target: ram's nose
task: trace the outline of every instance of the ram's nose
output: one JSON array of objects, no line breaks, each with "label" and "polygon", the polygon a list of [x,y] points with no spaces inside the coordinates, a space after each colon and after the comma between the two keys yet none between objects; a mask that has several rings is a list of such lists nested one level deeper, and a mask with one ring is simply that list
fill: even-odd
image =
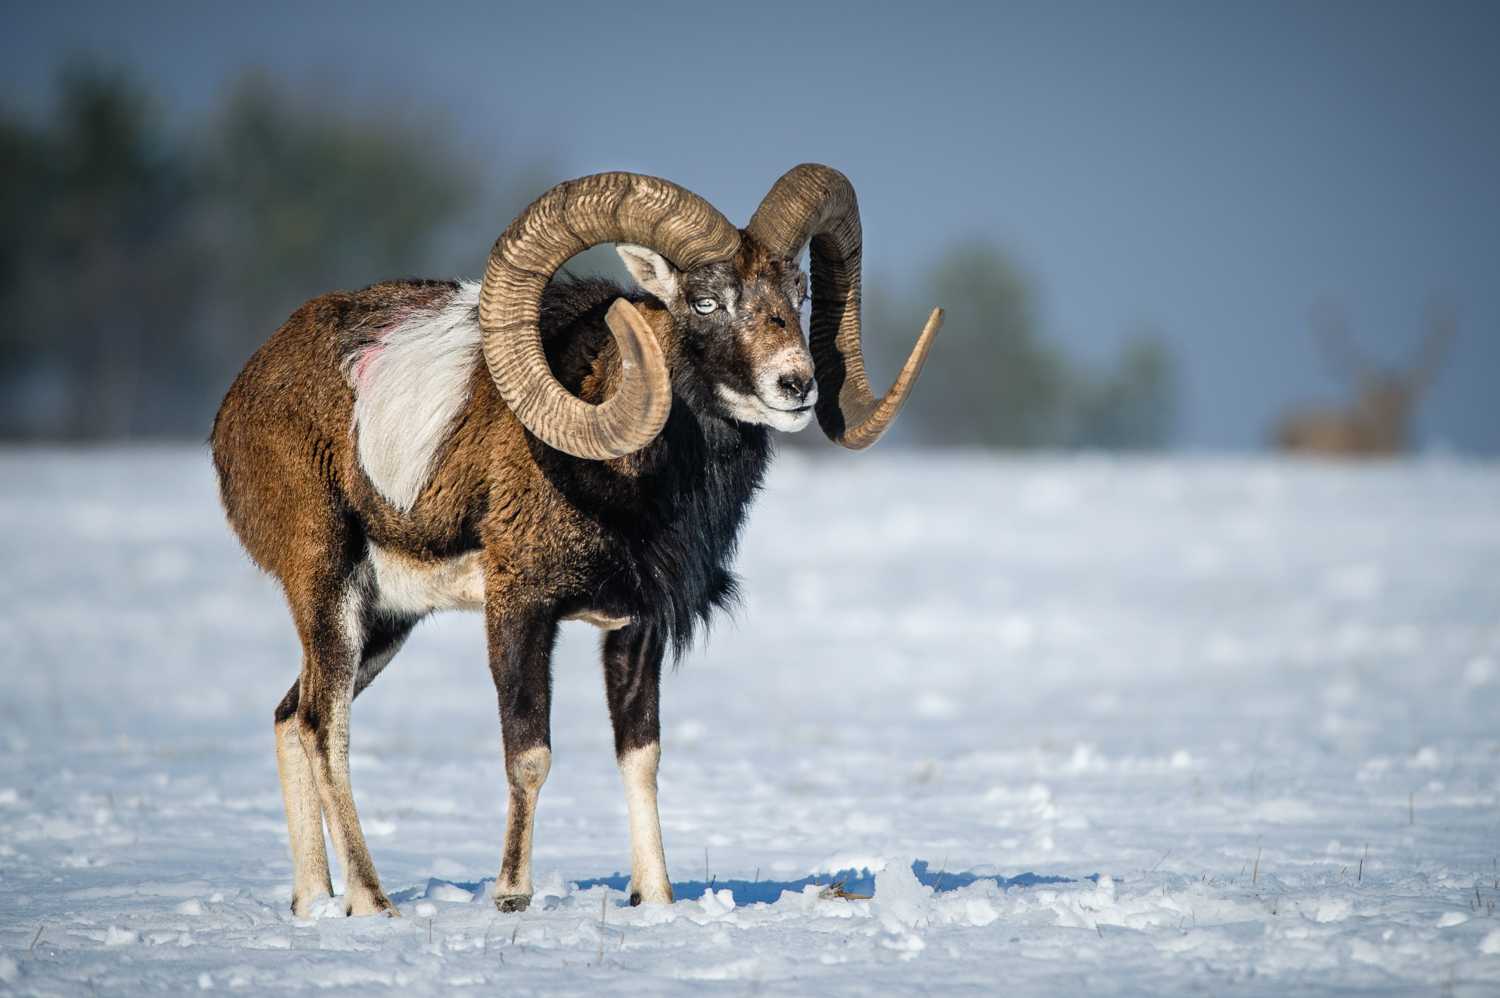
[{"label": "ram's nose", "polygon": [[798,372],[790,372],[781,375],[778,379],[778,387],[782,393],[788,400],[800,405],[805,402],[816,386],[814,375]]}]

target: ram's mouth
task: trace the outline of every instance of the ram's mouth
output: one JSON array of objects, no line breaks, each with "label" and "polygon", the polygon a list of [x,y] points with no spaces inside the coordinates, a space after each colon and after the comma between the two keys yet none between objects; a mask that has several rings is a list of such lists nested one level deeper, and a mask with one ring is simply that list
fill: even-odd
[{"label": "ram's mouth", "polygon": [[815,387],[805,401],[797,406],[786,406],[773,404],[757,393],[753,397],[755,401],[766,413],[765,423],[783,432],[796,432],[805,427],[811,421],[812,413],[818,398],[817,390]]},{"label": "ram's mouth", "polygon": [[813,403],[809,403],[793,408],[782,408],[771,405],[756,395],[755,400],[764,411],[765,415],[760,422],[782,432],[797,432],[809,425],[812,418]]},{"label": "ram's mouth", "polygon": [[775,405],[768,401],[757,391],[755,398],[764,406],[771,411],[795,416],[811,411],[817,403],[819,396],[818,387],[814,385],[800,405],[791,406]]},{"label": "ram's mouth", "polygon": [[784,408],[772,405],[756,393],[742,394],[721,384],[717,389],[720,400],[731,417],[745,423],[765,425],[784,432],[796,432],[804,428],[810,423],[816,397],[815,393],[804,405],[793,408]]}]

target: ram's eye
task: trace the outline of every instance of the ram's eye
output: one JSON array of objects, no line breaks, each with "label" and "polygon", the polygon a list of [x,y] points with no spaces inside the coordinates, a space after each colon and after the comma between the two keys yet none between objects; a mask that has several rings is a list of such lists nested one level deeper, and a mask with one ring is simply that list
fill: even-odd
[{"label": "ram's eye", "polygon": [[717,300],[711,297],[705,297],[694,300],[693,307],[696,312],[701,315],[706,315],[710,314],[719,308],[719,304]]}]

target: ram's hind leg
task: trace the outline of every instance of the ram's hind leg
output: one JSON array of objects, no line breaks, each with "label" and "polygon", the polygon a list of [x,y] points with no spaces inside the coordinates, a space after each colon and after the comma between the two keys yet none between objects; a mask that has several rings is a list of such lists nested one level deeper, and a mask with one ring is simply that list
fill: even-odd
[{"label": "ram's hind leg", "polygon": [[657,777],[660,755],[659,684],[664,649],[652,624],[634,624],[608,634],[604,640],[603,654],[607,700],[614,729],[617,760],[625,788],[629,818],[631,847],[630,904],[673,902],[673,895],[667,871],[661,835],[657,799]]},{"label": "ram's hind leg", "polygon": [[[309,917],[316,900],[333,894],[325,844],[322,805],[311,761],[302,741],[300,723],[297,719],[301,679],[287,692],[277,709],[275,726],[278,770],[281,781],[294,869],[292,912],[298,917]],[[353,692],[355,699],[376,678],[403,644],[416,620],[380,616],[370,621],[367,627]]]},{"label": "ram's hind leg", "polygon": [[294,873],[293,880],[292,913],[299,918],[310,917],[315,901],[333,894],[323,830],[322,809],[310,762],[301,740],[299,723],[296,718],[301,679],[292,686],[277,708],[275,715],[276,756],[286,814]]},{"label": "ram's hind leg", "polygon": [[403,645],[418,621],[416,617],[396,617],[383,614],[368,615],[365,623],[363,649],[352,695],[356,700],[385,668]]},{"label": "ram's hind leg", "polygon": [[360,826],[349,777],[349,710],[357,688],[373,619],[374,579],[368,561],[361,560],[312,581],[306,590],[291,594],[305,656],[296,714],[300,739],[307,756],[326,823],[344,874],[346,910],[350,915],[398,914],[381,887]]}]

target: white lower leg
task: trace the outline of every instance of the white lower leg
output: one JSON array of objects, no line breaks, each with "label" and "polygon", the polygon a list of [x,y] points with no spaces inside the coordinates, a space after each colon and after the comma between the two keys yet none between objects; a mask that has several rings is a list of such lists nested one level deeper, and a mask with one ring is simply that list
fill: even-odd
[{"label": "white lower leg", "polygon": [[321,806],[311,766],[298,733],[298,724],[294,716],[276,725],[276,753],[289,834],[289,842],[294,870],[292,911],[298,917],[308,917],[315,900],[333,893],[324,838]]},{"label": "white lower leg", "polygon": [[519,753],[508,765],[508,778],[510,789],[507,824],[502,854],[501,868],[495,887],[496,906],[505,911],[520,911],[528,907],[532,892],[532,841],[536,806],[540,790],[550,770],[550,748],[538,746]]},{"label": "white lower leg", "polygon": [[667,872],[661,835],[657,799],[657,778],[660,756],[659,742],[652,743],[628,750],[619,756],[618,762],[624,783],[629,817],[632,860],[630,903],[672,903],[673,895]]},{"label": "white lower leg", "polygon": [[302,741],[309,757],[322,806],[345,879],[345,899],[348,914],[356,916],[378,914],[394,916],[399,914],[382,890],[362,832],[350,784],[348,764],[348,706],[342,705],[329,712],[327,738],[319,749],[317,736],[302,729]]}]

